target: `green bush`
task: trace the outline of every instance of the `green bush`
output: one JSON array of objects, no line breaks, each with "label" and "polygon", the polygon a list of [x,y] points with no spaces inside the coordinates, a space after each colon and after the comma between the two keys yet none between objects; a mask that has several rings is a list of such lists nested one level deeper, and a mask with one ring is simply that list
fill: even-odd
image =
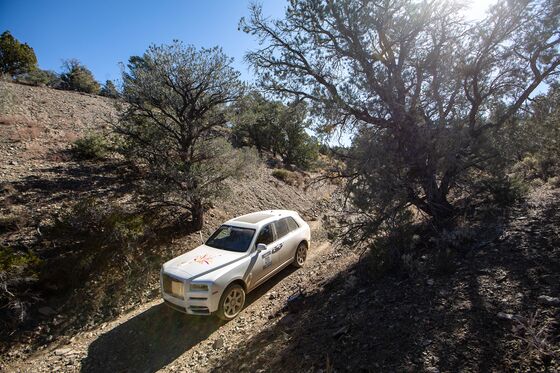
[{"label": "green bush", "polygon": [[448,248],[444,249],[436,250],[435,261],[434,265],[436,273],[442,275],[451,275],[457,270],[456,251],[455,251]]},{"label": "green bush", "polygon": [[17,268],[26,275],[36,276],[37,272],[36,271],[40,265],[41,261],[34,253],[28,252],[18,252],[12,248],[8,247],[0,246],[0,272],[8,272],[12,271]]},{"label": "green bush", "polygon": [[89,244],[96,245],[120,246],[125,245],[139,241],[145,233],[146,227],[143,216],[127,209],[117,204],[90,198],[79,201],[63,213],[61,218],[56,223],[51,233],[55,233],[53,237],[69,235],[73,237],[87,238]]},{"label": "green bush", "polygon": [[414,256],[414,252],[419,244],[419,237],[416,233],[416,228],[412,222],[412,216],[408,211],[395,217],[390,228],[386,230],[384,234],[379,234],[374,240],[369,256],[369,262],[370,275],[374,280],[382,277],[389,273],[411,274],[409,273],[415,269]]},{"label": "green bush", "polygon": [[103,96],[111,98],[117,98],[119,97],[119,93],[114,84],[111,80],[107,80],[101,89],[99,93],[102,97]]},{"label": "green bush", "polygon": [[7,214],[9,215],[0,216],[0,234],[7,232],[13,231],[17,231],[26,225],[27,221],[26,217],[20,215],[12,214]]},{"label": "green bush", "polygon": [[16,81],[19,83],[31,85],[36,86],[48,86],[55,87],[60,83],[60,79],[58,75],[52,71],[45,70],[39,69],[35,69],[31,71],[17,76],[16,77]]},{"label": "green bush", "polygon": [[91,71],[77,60],[73,59],[64,62],[63,68],[64,72],[60,75],[61,81],[60,89],[72,90],[87,93],[98,94],[100,91],[100,86],[93,76]]},{"label": "green bush", "polygon": [[520,161],[513,166],[512,172],[516,175],[526,180],[530,181],[534,179],[538,178],[542,176],[542,171],[539,159],[533,155],[527,155]]},{"label": "green bush", "polygon": [[144,168],[147,172],[139,176],[143,179],[143,197],[156,204],[176,207],[190,214],[190,219],[185,221],[193,231],[203,229],[205,206],[222,195],[227,188],[226,180],[239,177],[246,172],[247,161],[257,157],[250,157],[248,152],[233,151],[231,144],[224,137],[216,136],[227,124],[226,110],[230,103],[238,100],[246,87],[239,78],[240,74],[231,65],[231,60],[218,47],[198,50],[192,46],[188,46],[176,40],[170,45],[151,45],[142,56],[132,56],[123,73],[122,95],[127,104],[120,112],[115,131],[122,136],[124,145],[122,149],[125,156],[133,163]]},{"label": "green bush", "polygon": [[25,43],[23,44],[13,37],[9,31],[6,31],[0,35],[0,72],[8,74],[12,76],[32,71],[36,68],[37,60],[33,49]]},{"label": "green bush", "polygon": [[116,258],[122,258],[134,252],[143,241],[147,231],[144,216],[113,201],[90,198],[86,198],[63,210],[52,225],[43,230],[45,238],[55,246],[59,255],[49,258],[40,274],[40,285],[49,288],[54,288],[61,292],[82,287],[84,281],[97,271],[106,267],[107,264]]},{"label": "green bush", "polygon": [[306,129],[310,127],[310,122],[306,118],[308,113],[307,108],[303,103],[295,103],[287,105],[279,101],[270,101],[257,92],[253,92],[239,100],[232,108],[232,134],[234,146],[255,146],[260,153],[264,151],[271,152],[274,156],[280,155],[285,164],[292,164],[303,169],[308,169],[318,156],[318,141],[307,133]]},{"label": "green bush", "polygon": [[145,234],[145,228],[144,219],[142,216],[129,213],[122,209],[115,209],[108,214],[104,219],[103,224],[107,238],[112,242],[115,242],[123,244],[137,241]]},{"label": "green bush", "polygon": [[528,185],[521,178],[513,176],[515,177],[496,177],[481,181],[482,186],[490,193],[491,199],[498,207],[505,207],[510,206],[516,202],[522,200],[528,191]]},{"label": "green bush", "polygon": [[548,184],[555,188],[560,188],[560,176],[555,176],[548,179]]},{"label": "green bush", "polygon": [[27,318],[27,310],[30,304],[37,300],[37,296],[31,289],[31,285],[38,280],[42,262],[34,253],[17,250],[11,247],[7,247],[0,245],[0,290],[0,327],[0,336],[4,330],[9,330],[23,321]]},{"label": "green bush", "polygon": [[86,160],[97,160],[106,158],[109,154],[111,149],[109,142],[105,136],[101,134],[97,133],[91,133],[75,141],[71,148],[72,152],[77,159]]}]

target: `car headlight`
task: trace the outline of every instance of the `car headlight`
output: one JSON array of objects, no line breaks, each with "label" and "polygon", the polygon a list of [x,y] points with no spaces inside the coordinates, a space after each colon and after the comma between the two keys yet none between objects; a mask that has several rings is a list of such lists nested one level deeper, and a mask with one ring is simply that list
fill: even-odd
[{"label": "car headlight", "polygon": [[207,284],[203,284],[191,283],[190,286],[190,291],[208,291],[209,289],[208,285]]}]

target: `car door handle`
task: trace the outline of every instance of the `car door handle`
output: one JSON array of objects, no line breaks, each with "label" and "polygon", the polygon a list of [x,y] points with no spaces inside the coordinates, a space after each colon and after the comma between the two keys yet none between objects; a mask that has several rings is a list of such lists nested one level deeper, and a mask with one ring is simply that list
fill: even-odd
[{"label": "car door handle", "polygon": [[272,253],[274,253],[281,249],[283,246],[283,245],[281,242],[280,244],[274,247],[272,251]]}]

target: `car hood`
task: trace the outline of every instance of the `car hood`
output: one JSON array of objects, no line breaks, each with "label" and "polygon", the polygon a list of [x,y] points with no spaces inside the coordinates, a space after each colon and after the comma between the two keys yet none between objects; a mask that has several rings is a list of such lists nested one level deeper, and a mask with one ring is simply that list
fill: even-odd
[{"label": "car hood", "polygon": [[247,255],[245,252],[240,253],[217,249],[206,245],[202,245],[163,264],[163,271],[172,274],[184,276],[187,279],[193,279],[218,269],[222,268]]}]

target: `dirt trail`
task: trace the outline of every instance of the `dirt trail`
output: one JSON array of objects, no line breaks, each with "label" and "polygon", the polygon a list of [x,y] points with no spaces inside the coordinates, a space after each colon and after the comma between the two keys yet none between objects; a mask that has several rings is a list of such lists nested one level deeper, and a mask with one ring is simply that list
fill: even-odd
[{"label": "dirt trail", "polygon": [[[341,256],[328,241],[320,219],[310,222],[313,241],[305,268],[298,270],[288,267],[248,295],[246,307],[234,321],[224,323],[213,317],[198,317],[188,316],[171,310],[158,299],[144,304],[111,322],[101,324],[94,329],[80,333],[71,338],[66,345],[56,345],[36,353],[23,362],[6,367],[6,371],[29,372],[65,371],[100,372],[110,372],[132,371],[136,372],[171,371],[206,371],[212,369],[216,358],[235,349],[237,344],[277,322],[290,306],[289,298],[313,292],[339,270],[333,270],[330,259]],[[350,256],[335,265],[339,269],[351,263],[354,257]]]}]

